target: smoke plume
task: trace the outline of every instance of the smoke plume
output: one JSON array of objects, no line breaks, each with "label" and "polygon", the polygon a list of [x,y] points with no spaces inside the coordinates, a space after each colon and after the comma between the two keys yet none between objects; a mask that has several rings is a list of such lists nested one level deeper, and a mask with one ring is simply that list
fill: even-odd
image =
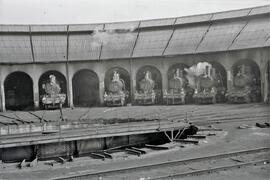
[{"label": "smoke plume", "polygon": [[110,43],[111,46],[116,48],[122,44],[119,44],[119,38],[121,42],[124,41],[130,41],[134,40],[135,36],[135,34],[133,33],[135,29],[134,27],[129,27],[131,28],[119,29],[100,30],[94,30],[93,34],[92,32],[92,37],[93,39],[91,43],[92,46],[95,47],[99,47],[102,43],[102,45],[106,45]]},{"label": "smoke plume", "polygon": [[204,73],[206,65],[207,67],[208,65],[211,70],[212,66],[212,65],[207,62],[199,62],[199,63],[194,65],[189,68],[187,68],[183,69],[187,72],[186,78],[188,79],[189,85],[191,88],[195,89],[196,87],[197,82],[197,78]]}]

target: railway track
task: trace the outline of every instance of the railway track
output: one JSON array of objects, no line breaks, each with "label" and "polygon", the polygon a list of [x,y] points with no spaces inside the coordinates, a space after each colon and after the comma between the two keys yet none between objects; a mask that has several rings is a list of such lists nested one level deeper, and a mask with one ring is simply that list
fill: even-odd
[{"label": "railway track", "polygon": [[199,175],[211,172],[216,172],[224,170],[232,169],[257,164],[262,164],[269,163],[270,160],[269,155],[270,151],[270,147],[260,147],[262,148],[251,149],[218,154],[207,156],[192,158],[188,159],[174,160],[163,162],[154,163],[145,165],[129,167],[117,168],[113,168],[108,170],[93,172],[90,171],[88,172],[85,171],[77,174],[68,175],[56,178],[57,180],[84,179],[138,179],[142,177],[146,179],[171,179],[193,175]]}]

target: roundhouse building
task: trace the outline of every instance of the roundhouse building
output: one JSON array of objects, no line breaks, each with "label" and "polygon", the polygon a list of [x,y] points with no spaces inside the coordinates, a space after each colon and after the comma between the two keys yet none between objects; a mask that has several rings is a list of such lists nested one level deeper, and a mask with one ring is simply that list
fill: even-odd
[{"label": "roundhouse building", "polygon": [[150,71],[155,82],[155,89],[161,102],[163,90],[168,88],[168,78],[172,75],[170,71],[179,67],[189,67],[200,62],[209,62],[218,69],[224,81],[223,85],[229,92],[233,85],[234,68],[242,64],[248,64],[255,75],[259,88],[260,94],[259,101],[268,101],[269,96],[270,28],[270,6],[263,6],[232,11],[173,18],[136,21],[99,24],[42,25],[0,25],[0,105],[1,111],[17,109],[41,109],[40,96],[43,92],[42,83],[46,82],[51,74],[55,75],[63,93],[67,94],[65,106],[85,107],[102,105],[104,94],[108,87],[107,83],[110,79],[114,71],[119,72],[121,78],[125,80],[126,88],[131,96],[128,101],[132,102],[134,93],[138,90],[138,85],[145,71]]}]

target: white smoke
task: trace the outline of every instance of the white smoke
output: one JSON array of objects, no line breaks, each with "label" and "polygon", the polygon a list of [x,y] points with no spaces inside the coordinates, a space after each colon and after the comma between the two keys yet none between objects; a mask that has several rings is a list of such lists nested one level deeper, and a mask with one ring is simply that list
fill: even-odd
[{"label": "white smoke", "polygon": [[195,89],[196,87],[197,82],[197,78],[205,72],[206,65],[207,67],[208,65],[211,70],[212,66],[210,63],[206,62],[199,62],[199,63],[194,65],[189,68],[187,68],[183,69],[187,72],[186,78],[188,79],[189,85],[191,88]]},{"label": "white smoke", "polygon": [[92,32],[92,37],[93,39],[91,43],[92,46],[97,47],[99,47],[102,43],[102,45],[106,45],[110,43],[111,46],[117,48],[119,45],[119,40],[122,41],[130,41],[134,40],[135,36],[133,32],[134,32],[135,28],[133,27],[129,27],[131,28],[119,29],[100,30],[94,30],[93,34]]}]

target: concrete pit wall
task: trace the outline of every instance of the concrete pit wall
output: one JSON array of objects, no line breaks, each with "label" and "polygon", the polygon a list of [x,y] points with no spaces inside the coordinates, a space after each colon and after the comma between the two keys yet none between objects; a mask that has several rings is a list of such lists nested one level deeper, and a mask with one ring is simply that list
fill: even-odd
[{"label": "concrete pit wall", "polygon": [[42,160],[47,159],[58,157],[65,157],[69,155],[80,156],[88,155],[89,153],[111,148],[133,144],[131,145],[138,144],[142,144],[154,142],[158,142],[160,137],[162,141],[163,133],[153,133],[151,134],[147,134],[124,136],[119,136],[104,138],[92,139],[64,142],[46,144],[42,144],[29,146],[24,146],[8,148],[4,148],[0,149],[0,159],[4,162],[19,162],[25,159],[30,161],[37,157]]}]

